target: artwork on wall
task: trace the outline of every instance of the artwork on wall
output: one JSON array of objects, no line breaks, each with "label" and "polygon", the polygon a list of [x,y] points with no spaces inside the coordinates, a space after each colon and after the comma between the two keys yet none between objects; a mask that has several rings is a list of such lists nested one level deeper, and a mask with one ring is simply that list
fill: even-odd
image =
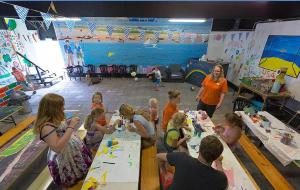
[{"label": "artwork on wall", "polygon": [[81,21],[72,23],[59,21],[53,22],[57,37],[60,41],[61,48],[65,56],[65,60],[66,66],[74,65],[91,64],[97,65],[104,64],[122,64],[129,65],[134,64],[146,67],[150,65],[160,65],[179,64],[186,65],[189,59],[200,57],[206,53],[207,48],[208,34],[211,30],[212,22],[211,18],[202,23],[170,23],[168,19],[156,18],[81,18]]},{"label": "artwork on wall", "polygon": [[250,50],[251,46],[251,41],[253,40],[252,36],[252,32],[231,32],[226,34],[225,42],[224,43],[224,47],[223,60],[230,63],[229,66],[228,70],[227,79],[228,80],[236,85],[239,85],[240,81],[240,80],[245,74],[244,70],[242,68],[246,62],[247,58],[247,55]]},{"label": "artwork on wall", "polygon": [[259,66],[268,70],[275,71],[279,70],[282,67],[286,67],[288,68],[287,73],[287,75],[296,78],[299,76],[300,70],[300,36],[295,36],[275,35],[270,35],[267,41],[262,55],[259,64]]}]

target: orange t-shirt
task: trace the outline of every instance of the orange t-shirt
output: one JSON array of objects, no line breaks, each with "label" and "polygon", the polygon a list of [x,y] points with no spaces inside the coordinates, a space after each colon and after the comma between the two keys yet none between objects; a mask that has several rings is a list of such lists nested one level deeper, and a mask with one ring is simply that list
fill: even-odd
[{"label": "orange t-shirt", "polygon": [[[98,123],[103,126],[105,126],[107,124],[106,119],[104,113],[103,115],[100,119]],[[102,103],[99,104],[93,103],[92,102],[91,109],[99,108],[104,110],[104,107]]]},{"label": "orange t-shirt", "polygon": [[26,80],[24,75],[21,71],[17,70],[12,73],[18,82],[25,82]]},{"label": "orange t-shirt", "polygon": [[200,98],[202,102],[208,105],[216,105],[219,103],[220,97],[222,93],[226,93],[228,90],[227,81],[225,78],[221,78],[218,83],[212,79],[211,75],[207,75],[209,76],[206,76],[202,83],[202,87],[204,88]]},{"label": "orange t-shirt", "polygon": [[164,108],[163,112],[162,125],[163,126],[161,126],[164,132],[166,132],[167,127],[168,123],[173,115],[174,114],[179,111],[177,105],[175,104],[173,104],[169,102],[169,104],[168,102]]}]

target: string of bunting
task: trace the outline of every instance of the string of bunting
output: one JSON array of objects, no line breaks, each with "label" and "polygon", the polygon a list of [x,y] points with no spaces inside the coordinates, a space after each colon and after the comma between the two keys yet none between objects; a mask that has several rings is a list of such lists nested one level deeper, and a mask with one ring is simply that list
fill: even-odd
[{"label": "string of bunting", "polygon": [[129,36],[131,29],[127,27],[124,28],[124,34],[126,40],[127,38],[128,40]]},{"label": "string of bunting", "polygon": [[14,6],[14,7],[17,13],[21,20],[25,23],[27,15],[29,11],[29,9],[27,8],[15,5]]},{"label": "string of bunting", "polygon": [[114,27],[110,25],[106,25],[108,26],[106,27],[108,35],[111,37],[114,29]]},{"label": "string of bunting", "polygon": [[93,33],[94,35],[94,32],[96,28],[96,23],[92,21],[88,22],[88,27],[92,35]]}]

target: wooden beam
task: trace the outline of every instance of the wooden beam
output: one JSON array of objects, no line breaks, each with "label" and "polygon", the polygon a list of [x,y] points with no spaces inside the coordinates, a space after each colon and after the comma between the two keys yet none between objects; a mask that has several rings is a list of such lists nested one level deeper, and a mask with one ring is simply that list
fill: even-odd
[{"label": "wooden beam", "polygon": [[275,190],[292,190],[294,189],[289,183],[281,174],[272,164],[261,152],[250,140],[245,134],[242,134],[242,135],[239,141],[240,144],[244,150],[256,165],[262,173],[271,184]]},{"label": "wooden beam", "polygon": [[156,157],[157,151],[156,146],[154,145],[150,147],[142,150],[142,154],[141,171],[141,175],[140,190],[160,190],[159,176],[158,167],[158,162]]},{"label": "wooden beam", "polygon": [[6,132],[0,137],[0,149],[3,146],[20,133],[27,128],[35,121],[36,117],[37,116],[30,116],[26,118],[26,119],[19,123],[17,125]]}]

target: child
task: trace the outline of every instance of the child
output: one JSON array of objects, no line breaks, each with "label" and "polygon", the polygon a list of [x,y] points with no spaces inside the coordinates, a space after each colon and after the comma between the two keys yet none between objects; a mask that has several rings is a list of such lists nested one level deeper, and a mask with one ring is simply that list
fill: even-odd
[{"label": "child", "polygon": [[[103,103],[103,97],[101,92],[95,92],[92,98],[92,102],[91,109],[99,108],[105,110]],[[105,114],[104,114],[100,117],[102,118],[98,120],[98,123],[103,126],[105,126],[107,123],[105,118]]]},{"label": "child", "polygon": [[155,129],[151,120],[150,114],[146,111],[142,109],[138,109],[136,110],[132,105],[126,104],[122,104],[119,109],[120,116],[130,121],[131,124],[127,127],[130,132],[134,132],[140,135],[142,139],[142,149],[146,148],[153,145],[156,141]]},{"label": "child", "polygon": [[74,185],[78,181],[84,178],[87,173],[92,161],[91,153],[85,145],[77,136],[73,134],[74,129],[79,125],[80,119],[76,117],[74,117],[68,121],[65,120],[64,109],[64,98],[58,94],[49,93],[42,98],[39,104],[37,118],[33,130],[35,134],[49,146],[48,157],[48,166],[53,179],[56,184],[65,188]]},{"label": "child", "polygon": [[237,144],[239,139],[241,136],[243,123],[241,118],[237,115],[234,113],[229,113],[225,114],[225,122],[223,126],[219,125],[218,124],[215,128],[214,126],[214,131],[225,141],[232,150],[235,149],[236,144]]},{"label": "child", "polygon": [[84,124],[84,128],[87,129],[87,133],[85,139],[86,144],[92,151],[97,151],[98,148],[101,142],[104,135],[105,134],[110,134],[114,132],[114,128],[115,127],[111,126],[110,127],[99,124],[99,121],[101,121],[104,115],[104,110],[100,108],[96,108],[91,111],[91,112],[86,118]]},{"label": "child", "polygon": [[154,69],[151,73],[148,74],[148,76],[151,74],[154,74],[155,78],[156,87],[155,88],[156,91],[159,91],[159,86],[161,82],[161,77],[162,79],[161,73],[158,67],[155,67],[155,71]]},{"label": "child", "polygon": [[180,148],[180,150],[184,150],[182,146],[190,137],[189,135],[185,136],[184,137],[180,139],[180,129],[183,128],[190,131],[190,130],[187,125],[186,121],[186,117],[184,113],[178,112],[174,114],[172,118],[169,122],[167,127],[167,131],[165,135],[165,138],[164,143],[168,153],[172,152],[177,149]]},{"label": "child", "polygon": [[155,98],[151,98],[149,101],[149,109],[151,120],[152,122],[153,120],[154,124],[155,130],[157,130],[157,125],[159,120],[158,113],[158,100]]}]

